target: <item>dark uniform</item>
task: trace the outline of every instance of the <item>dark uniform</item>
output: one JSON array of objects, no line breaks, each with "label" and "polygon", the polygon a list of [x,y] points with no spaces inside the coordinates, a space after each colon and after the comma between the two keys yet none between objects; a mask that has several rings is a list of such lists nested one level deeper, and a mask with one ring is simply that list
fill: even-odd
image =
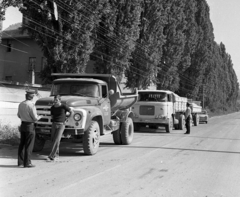
[{"label": "dark uniform", "polygon": [[20,142],[18,150],[18,166],[21,167],[35,167],[31,162],[31,156],[34,144],[35,136],[35,134],[34,123],[42,117],[38,116],[36,110],[35,105],[32,100],[35,94],[35,91],[26,91],[26,100],[20,103],[18,109],[18,116],[21,120],[20,133]]},{"label": "dark uniform", "polygon": [[185,114],[185,119],[186,133],[184,134],[190,134],[190,130],[191,116],[191,112],[190,103],[187,103],[187,108]]}]

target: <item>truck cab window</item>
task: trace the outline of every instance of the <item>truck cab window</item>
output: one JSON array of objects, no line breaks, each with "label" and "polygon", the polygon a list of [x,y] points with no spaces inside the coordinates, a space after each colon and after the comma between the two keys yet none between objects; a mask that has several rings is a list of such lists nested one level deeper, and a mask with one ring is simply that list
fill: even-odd
[{"label": "truck cab window", "polygon": [[167,95],[168,101],[168,102],[172,102],[172,95],[170,94]]},{"label": "truck cab window", "polygon": [[107,89],[106,85],[102,85],[102,98],[108,97],[107,96]]}]

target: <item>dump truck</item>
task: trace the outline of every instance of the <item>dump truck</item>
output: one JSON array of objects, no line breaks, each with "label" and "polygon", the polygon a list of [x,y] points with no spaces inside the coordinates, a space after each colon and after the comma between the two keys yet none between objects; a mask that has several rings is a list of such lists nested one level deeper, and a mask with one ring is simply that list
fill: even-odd
[{"label": "dump truck", "polygon": [[108,134],[112,134],[114,143],[120,145],[126,145],[131,144],[134,135],[133,114],[130,108],[137,100],[138,96],[137,88],[133,93],[122,93],[119,85],[115,77],[110,74],[71,74],[56,73],[52,74],[53,80],[50,96],[36,101],[36,107],[38,115],[44,116],[36,123],[36,135],[34,147],[34,151],[41,151],[43,148],[46,140],[50,140],[51,134],[52,121],[50,111],[55,95],[61,95],[61,102],[65,104],[73,110],[71,114],[67,113],[67,118],[65,122],[65,129],[62,138],[69,139],[74,139],[71,141],[79,141],[83,146],[84,153],[88,155],[92,155],[96,154],[99,148],[100,140],[100,136]]},{"label": "dump truck", "polygon": [[138,100],[132,107],[132,110],[134,114],[133,120],[134,124],[135,131],[139,130],[141,126],[142,127],[149,126],[147,127],[155,129],[159,127],[164,127],[168,134],[173,128],[183,130],[185,126],[185,117],[186,105],[188,101],[191,105],[190,106],[192,110],[192,117],[191,121],[196,127],[199,122],[199,118],[198,114],[202,111],[201,106],[197,105],[198,101],[194,101],[190,100],[185,97],[181,97],[171,91],[165,90],[138,90],[139,95]]},{"label": "dump truck", "polygon": [[149,126],[149,128],[165,127],[166,132],[170,132],[173,128],[182,130],[184,128],[185,120],[184,114],[186,109],[187,98],[178,96],[178,95],[171,91],[165,90],[138,90],[139,97],[137,102],[132,106],[132,110],[134,114],[133,120],[134,124],[135,130],[137,130],[142,126]]}]

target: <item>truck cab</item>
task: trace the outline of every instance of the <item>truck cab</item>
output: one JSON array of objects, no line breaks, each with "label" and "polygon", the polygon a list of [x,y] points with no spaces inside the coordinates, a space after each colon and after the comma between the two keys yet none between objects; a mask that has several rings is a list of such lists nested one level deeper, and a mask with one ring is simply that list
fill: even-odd
[{"label": "truck cab", "polygon": [[162,126],[165,127],[167,132],[168,132],[172,129],[173,125],[173,120],[172,116],[174,109],[173,95],[171,91],[157,90],[139,90],[138,93],[139,93],[139,97],[137,102],[132,106],[132,110],[134,114],[134,120],[133,118],[135,129],[138,130],[140,126],[144,126],[148,125],[151,128],[158,128],[158,126]]},{"label": "truck cab", "polygon": [[135,130],[138,130],[141,126],[145,126],[147,125],[151,128],[165,127],[166,132],[169,133],[173,128],[182,130],[184,127],[185,119],[184,115],[186,108],[187,98],[178,96],[178,95],[171,91],[165,90],[138,90],[139,98],[137,102],[132,106],[132,110],[134,114],[134,118],[133,118]]}]

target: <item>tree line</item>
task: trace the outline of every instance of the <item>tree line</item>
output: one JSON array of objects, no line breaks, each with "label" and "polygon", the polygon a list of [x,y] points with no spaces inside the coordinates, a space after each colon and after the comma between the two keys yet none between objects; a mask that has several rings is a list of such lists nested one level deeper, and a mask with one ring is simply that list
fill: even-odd
[{"label": "tree line", "polygon": [[158,89],[171,90],[182,96],[197,100],[205,100],[204,105],[212,111],[229,109],[236,110],[239,87],[238,79],[234,70],[230,54],[228,54],[223,43],[218,44],[214,40],[213,28],[210,18],[210,10],[206,0],[88,0],[2,0],[0,15],[4,17],[6,8],[13,5],[18,7],[23,14],[23,30],[27,29],[32,38],[39,44],[47,61],[47,67],[39,74],[45,83],[50,83],[50,74],[54,72],[75,73],[85,73],[89,60],[94,60],[94,73],[109,73],[115,75],[120,82],[126,76],[126,87],[131,88],[146,89],[150,84],[155,84]]}]

